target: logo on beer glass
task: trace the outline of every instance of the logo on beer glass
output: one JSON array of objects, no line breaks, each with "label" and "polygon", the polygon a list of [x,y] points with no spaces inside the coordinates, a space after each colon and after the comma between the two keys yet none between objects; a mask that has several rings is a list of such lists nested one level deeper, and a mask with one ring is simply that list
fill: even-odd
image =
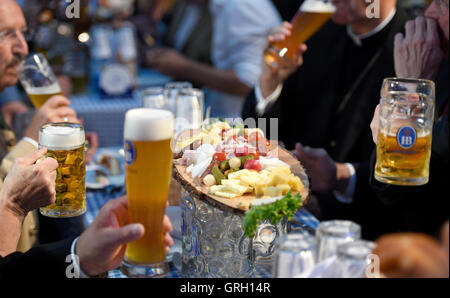
[{"label": "logo on beer glass", "polygon": [[125,158],[125,162],[129,165],[133,164],[135,160],[136,156],[136,152],[133,144],[131,141],[125,140],[124,145]]},{"label": "logo on beer glass", "polygon": [[397,134],[397,142],[400,147],[404,149],[409,149],[413,147],[415,145],[416,141],[416,133],[415,129],[409,126],[405,126],[401,128],[400,128]]}]

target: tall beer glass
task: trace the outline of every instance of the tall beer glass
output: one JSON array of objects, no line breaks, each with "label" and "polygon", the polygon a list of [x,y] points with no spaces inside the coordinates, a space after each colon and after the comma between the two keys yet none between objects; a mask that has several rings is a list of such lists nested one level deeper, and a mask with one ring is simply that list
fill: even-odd
[{"label": "tall beer glass", "polygon": [[21,83],[33,104],[36,108],[40,108],[49,98],[55,95],[61,95],[61,89],[51,68],[45,57],[41,54],[33,54],[25,59],[20,76]]},{"label": "tall beer glass", "polygon": [[389,78],[384,81],[381,92],[379,129],[377,151],[377,159],[375,171],[375,178],[381,182],[398,185],[422,185],[427,183],[429,178],[429,165],[431,153],[432,134],[435,106],[435,86],[432,81],[422,80]]},{"label": "tall beer glass", "polygon": [[47,156],[51,157],[57,160],[59,165],[57,169],[56,186],[56,202],[49,206],[40,209],[41,214],[51,217],[73,217],[85,213],[86,209],[85,170],[85,154],[84,150],[85,140],[85,135],[83,126],[78,124],[63,122],[65,123],[52,123],[41,126],[39,134],[39,146],[48,148]]},{"label": "tall beer glass", "polygon": [[271,44],[266,50],[264,54],[265,60],[267,64],[276,67],[282,66],[288,62],[293,62],[300,45],[306,41],[322,27],[330,18],[335,11],[335,7],[328,0],[305,0],[291,22],[293,27],[292,34],[283,41]]},{"label": "tall beer glass", "polygon": [[163,221],[171,176],[172,164],[172,153],[170,144],[174,129],[173,125],[174,117],[170,111],[142,108],[144,109],[134,109],[127,112],[125,118],[124,136],[126,187],[129,203],[129,210],[130,222],[143,224],[146,232],[142,238],[127,245],[125,256],[122,264],[121,271],[128,276],[141,277],[155,277],[165,275],[168,271],[168,266],[165,256],[163,240]]}]

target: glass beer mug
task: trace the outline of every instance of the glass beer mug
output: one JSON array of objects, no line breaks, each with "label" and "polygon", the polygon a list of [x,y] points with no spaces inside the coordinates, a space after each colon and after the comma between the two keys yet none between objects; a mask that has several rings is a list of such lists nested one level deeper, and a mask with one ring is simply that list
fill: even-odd
[{"label": "glass beer mug", "polygon": [[50,98],[55,95],[61,95],[61,89],[55,76],[46,58],[41,54],[33,54],[25,59],[20,75],[20,82],[28,95],[34,106],[38,109]]},{"label": "glass beer mug", "polygon": [[39,134],[39,148],[46,147],[48,150],[46,155],[57,160],[58,164],[56,182],[56,200],[54,204],[40,209],[41,214],[50,217],[74,217],[85,213],[86,209],[85,170],[85,135],[83,126],[79,124],[64,122],[62,123],[50,123],[41,126]]},{"label": "glass beer mug", "polygon": [[384,81],[381,92],[379,129],[377,151],[377,159],[375,171],[375,178],[381,182],[398,185],[423,185],[427,183],[429,178],[429,165],[431,153],[432,133],[435,109],[435,86],[432,81],[411,79],[388,78]]}]

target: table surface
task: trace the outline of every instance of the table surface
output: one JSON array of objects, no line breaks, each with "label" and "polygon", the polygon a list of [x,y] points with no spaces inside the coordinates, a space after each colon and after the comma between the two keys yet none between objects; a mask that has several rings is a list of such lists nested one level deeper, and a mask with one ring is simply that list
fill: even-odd
[{"label": "table surface", "polygon": [[[107,188],[99,190],[87,190],[86,196],[87,198],[87,211],[84,216],[86,227],[92,222],[103,205],[110,200],[125,195],[125,188],[115,188]],[[304,208],[301,208],[295,215],[296,220],[310,229],[315,230],[320,222]],[[175,243],[169,254],[169,259],[175,254],[181,253],[181,234],[180,236],[181,227],[174,226],[174,231],[172,235]],[[169,278],[174,278],[185,277],[181,274],[178,263],[174,262],[169,262],[170,268],[170,272],[164,277]],[[263,265],[257,265],[255,269],[255,277],[271,277],[271,271],[270,267]],[[109,272],[109,278],[121,278],[126,277],[117,269]],[[98,150],[98,154],[104,151],[118,150],[118,147],[102,148]],[[180,222],[179,217],[171,220],[173,223]],[[175,211],[176,207],[175,208],[171,211]],[[171,216],[168,212],[169,217]]]}]

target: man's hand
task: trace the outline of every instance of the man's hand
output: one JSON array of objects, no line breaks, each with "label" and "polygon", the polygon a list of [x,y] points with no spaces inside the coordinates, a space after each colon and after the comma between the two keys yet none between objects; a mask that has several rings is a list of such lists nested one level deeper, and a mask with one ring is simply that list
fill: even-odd
[{"label": "man's hand", "polygon": [[16,160],[11,170],[5,179],[1,192],[0,202],[6,206],[10,210],[19,217],[24,217],[30,211],[38,208],[47,206],[55,202],[56,188],[55,182],[56,176],[56,171],[58,164],[56,160],[48,157],[37,162],[40,158],[46,154],[47,150],[45,147],[38,151]]},{"label": "man's hand", "polygon": [[168,76],[175,77],[182,71],[179,70],[183,68],[187,65],[188,61],[184,56],[175,50],[168,48],[161,47],[159,48],[155,48],[147,52],[146,59],[148,66],[155,69],[161,73]]},{"label": "man's hand", "polygon": [[378,141],[379,127],[380,104],[379,106],[378,104],[375,110],[373,118],[371,122],[370,126],[372,133],[372,137],[375,144],[377,145]]},{"label": "man's hand", "polygon": [[395,38],[395,45],[394,54],[396,75],[400,78],[412,78],[434,80],[437,74],[441,62],[444,57],[444,54],[441,48],[437,25],[435,20],[418,16],[415,20],[411,20],[406,23],[405,30],[405,37],[402,33],[398,33]]},{"label": "man's hand", "polygon": [[36,114],[33,118],[31,123],[27,129],[24,135],[25,137],[29,137],[37,141],[38,141],[39,132],[40,126],[47,123],[56,122],[64,122],[79,123],[76,113],[73,109],[69,108],[70,102],[68,99],[62,96],[53,96],[38,110]]},{"label": "man's hand", "polygon": [[[282,83],[292,74],[303,64],[303,54],[307,51],[307,46],[303,43],[299,48],[297,53],[296,53],[294,61],[288,61],[286,64],[280,65],[276,68],[274,68],[267,64],[264,59],[263,66],[263,71],[260,80],[260,85],[262,94],[265,98],[269,96],[274,92],[278,85]],[[284,22],[281,26],[273,30],[273,34],[268,37],[268,42],[271,43],[279,42],[284,40],[291,35],[292,25],[288,22]]]},{"label": "man's hand", "polygon": [[[126,197],[110,201],[102,208],[92,224],[89,227],[80,237],[76,246],[76,252],[80,259],[80,266],[84,273],[90,276],[95,276],[118,267],[123,259],[127,243],[134,241],[140,238],[144,235],[144,228],[142,224],[130,224],[128,213],[128,201]],[[172,231],[172,226],[168,217],[165,215],[163,225],[164,231],[164,243],[166,247],[166,252],[170,250],[169,246],[173,245],[173,241],[169,233]]]},{"label": "man's hand", "polygon": [[317,192],[328,192],[337,190],[344,194],[347,187],[350,176],[350,172],[345,164],[337,163],[331,159],[326,150],[322,149],[316,149],[303,146],[297,142],[295,151],[292,152],[306,168],[308,175],[311,179],[311,190]]}]

